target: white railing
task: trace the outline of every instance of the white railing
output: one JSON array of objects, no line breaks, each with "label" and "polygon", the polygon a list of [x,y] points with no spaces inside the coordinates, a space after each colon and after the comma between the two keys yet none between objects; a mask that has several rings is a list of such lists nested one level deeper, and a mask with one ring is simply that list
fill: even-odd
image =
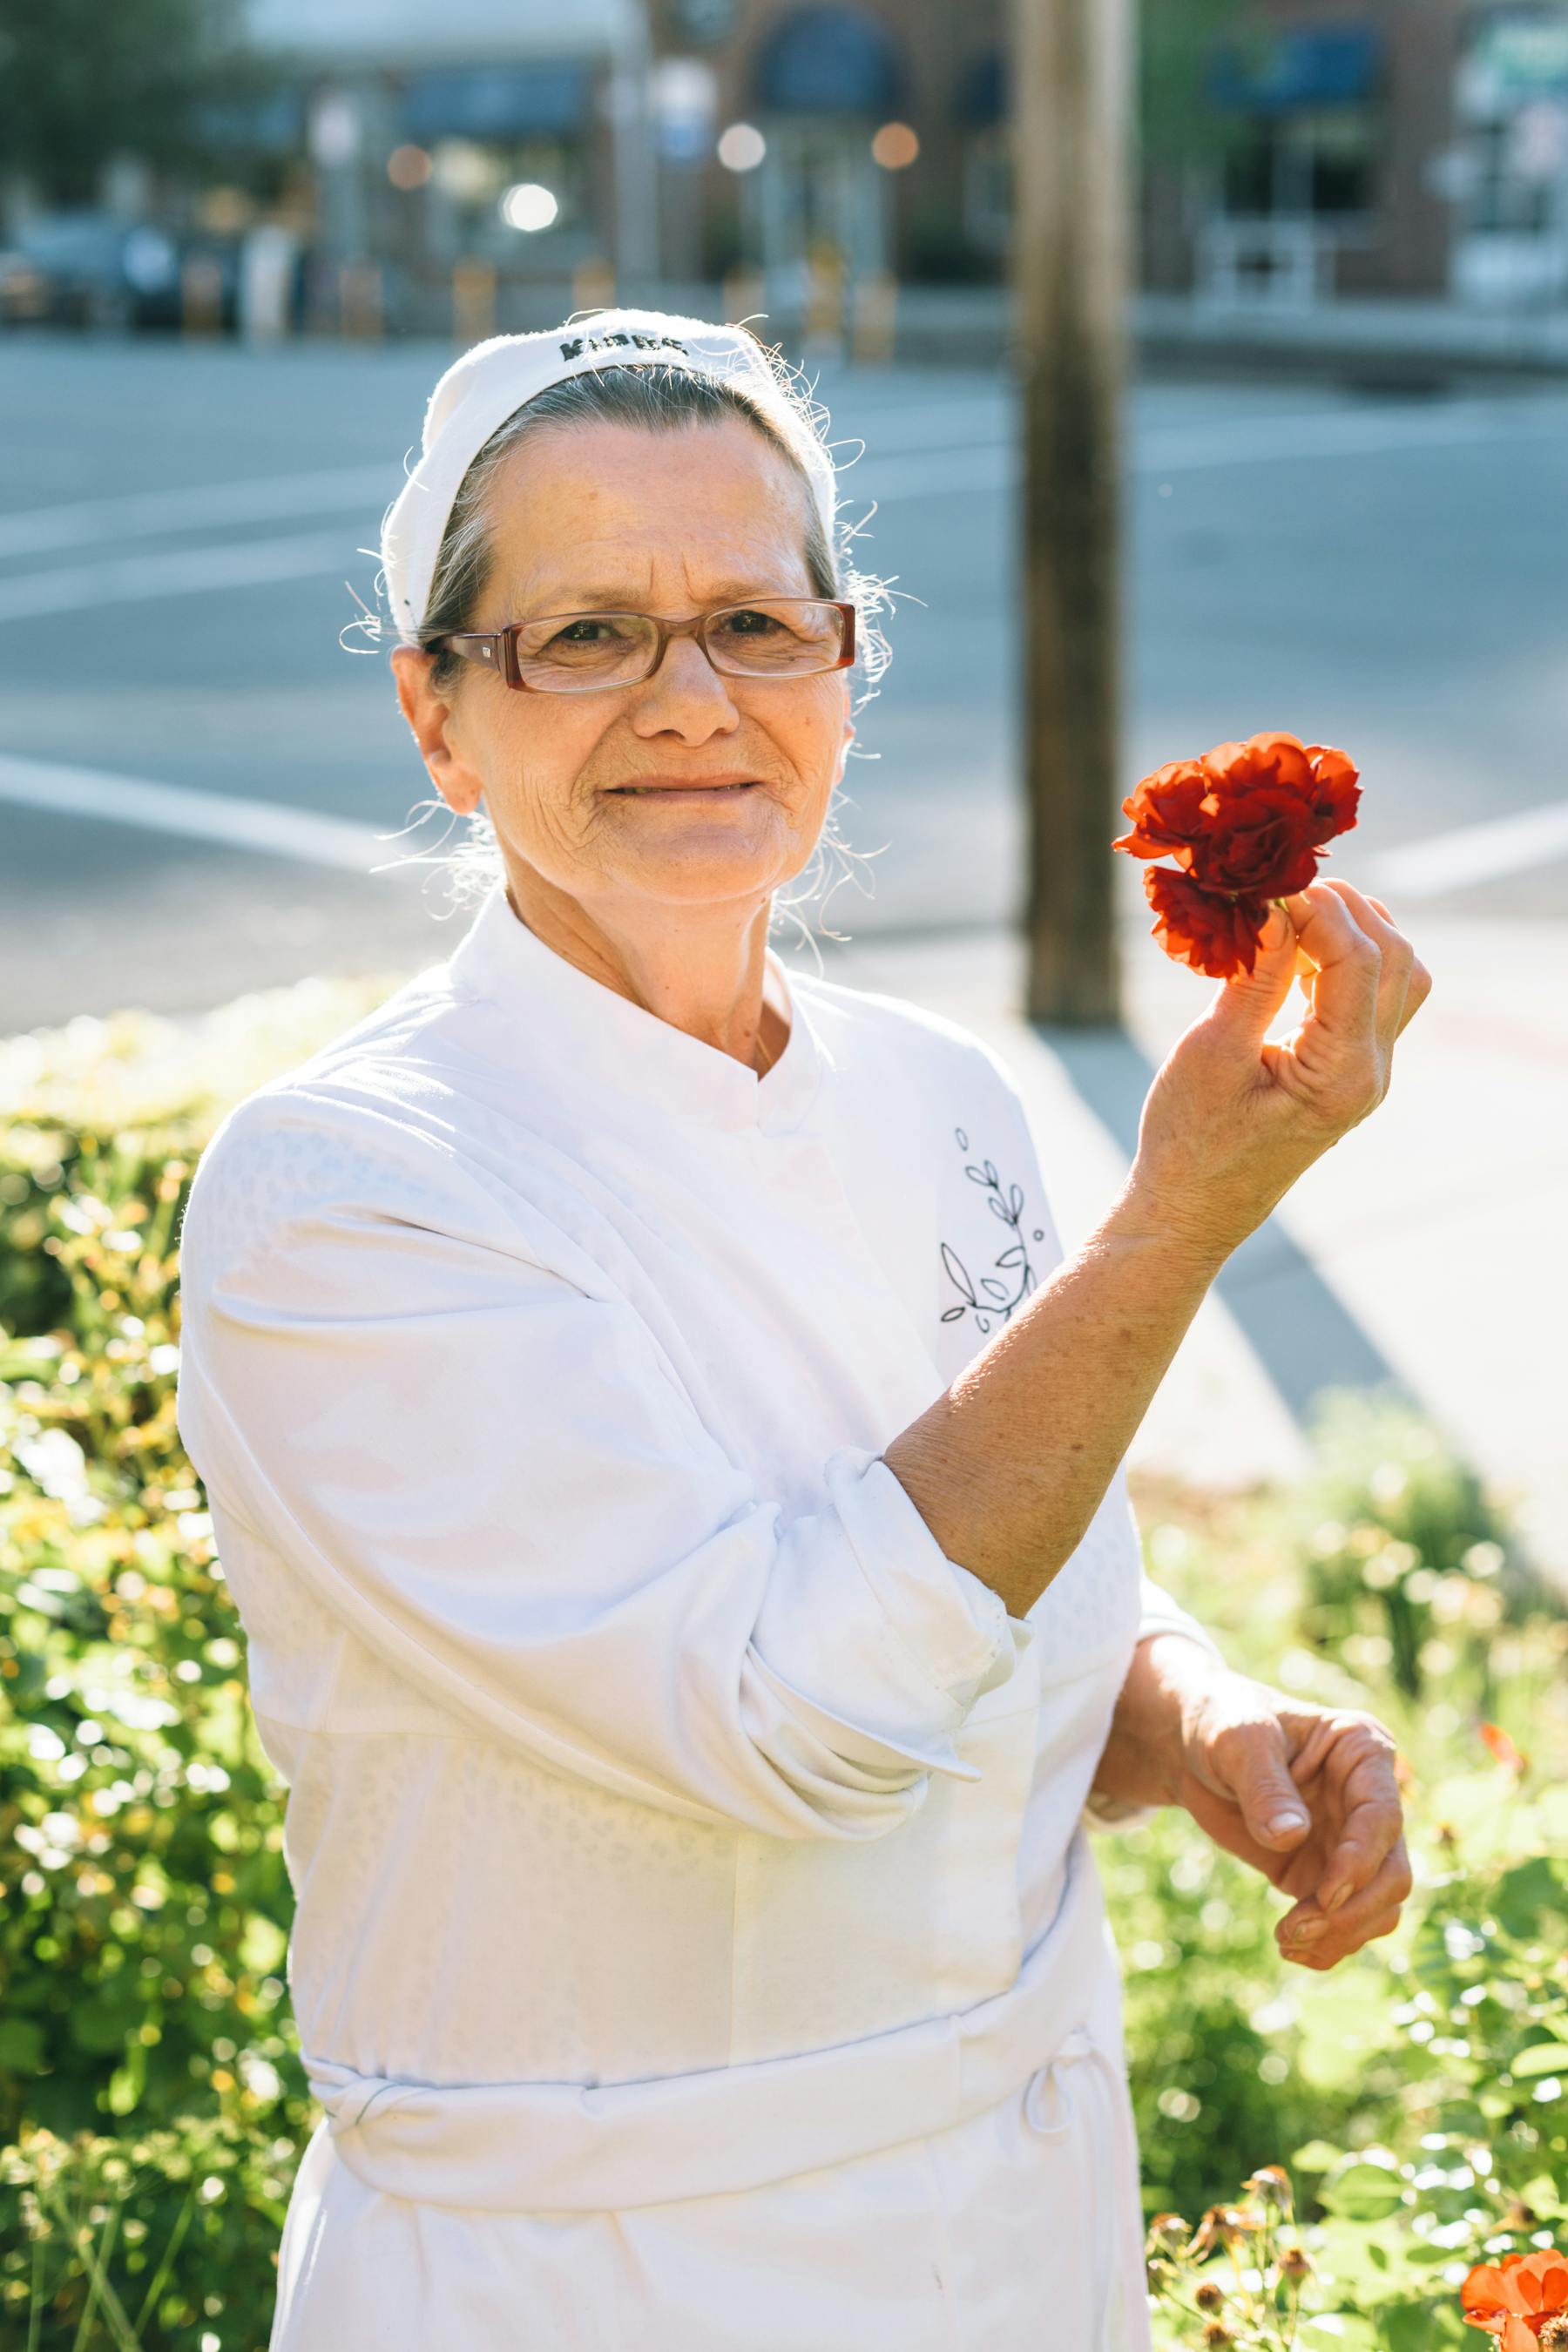
[{"label": "white railing", "polygon": [[1202,226],[1196,242],[1194,294],[1200,302],[1217,307],[1299,310],[1332,298],[1334,239],[1311,220],[1303,217],[1214,215]]}]

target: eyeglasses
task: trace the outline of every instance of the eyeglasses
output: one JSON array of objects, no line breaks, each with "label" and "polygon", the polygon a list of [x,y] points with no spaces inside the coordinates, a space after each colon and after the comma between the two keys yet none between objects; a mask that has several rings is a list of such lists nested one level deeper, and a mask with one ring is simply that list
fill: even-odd
[{"label": "eyeglasses", "polygon": [[678,623],[638,613],[616,611],[559,614],[506,625],[495,631],[450,633],[428,643],[425,651],[447,651],[487,667],[511,688],[562,693],[604,690],[639,683],[658,670],[671,636],[694,634],[713,669],[723,674],[760,678],[789,678],[849,667],[856,656],[856,610],[852,603],[803,598],[771,598],[721,607]]}]

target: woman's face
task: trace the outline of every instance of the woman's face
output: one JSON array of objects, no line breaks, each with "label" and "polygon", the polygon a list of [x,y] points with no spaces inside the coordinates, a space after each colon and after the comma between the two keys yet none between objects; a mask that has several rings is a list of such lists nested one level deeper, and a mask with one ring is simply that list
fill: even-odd
[{"label": "woman's face", "polygon": [[[757,681],[715,672],[693,636],[671,639],[656,674],[636,686],[564,694],[514,690],[476,664],[442,695],[429,686],[430,659],[405,650],[394,655],[400,699],[438,790],[458,814],[471,813],[482,795],[510,872],[521,861],[560,891],[614,919],[635,919],[635,901],[760,902],[810,862],[853,736],[848,670]],[[791,463],[739,418],[666,432],[611,424],[542,428],[508,459],[491,488],[491,574],[468,625],[477,631],[554,614],[619,607],[678,620],[748,596],[816,594],[803,554],[809,491]],[[645,775],[699,781],[731,772],[756,781],[750,791],[698,801],[616,791]]]}]

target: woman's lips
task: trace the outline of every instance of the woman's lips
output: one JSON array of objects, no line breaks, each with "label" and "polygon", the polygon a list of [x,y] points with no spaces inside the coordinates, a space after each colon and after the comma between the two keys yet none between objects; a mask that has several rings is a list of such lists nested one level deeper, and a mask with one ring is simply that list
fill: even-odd
[{"label": "woman's lips", "polygon": [[661,786],[613,788],[613,796],[657,799],[684,803],[717,801],[737,801],[757,786],[753,781],[743,783],[722,786]]}]

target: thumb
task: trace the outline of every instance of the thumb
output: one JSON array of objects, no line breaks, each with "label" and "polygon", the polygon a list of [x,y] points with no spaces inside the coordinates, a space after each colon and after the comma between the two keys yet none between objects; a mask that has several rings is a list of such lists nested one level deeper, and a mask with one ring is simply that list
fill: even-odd
[{"label": "thumb", "polygon": [[1242,971],[1220,984],[1205,1017],[1209,1024],[1240,1042],[1260,1044],[1289,994],[1296,974],[1298,934],[1294,923],[1280,907],[1271,902],[1251,974]]},{"label": "thumb", "polygon": [[1288,1768],[1284,1738],[1277,1724],[1258,1725],[1247,1742],[1241,1766],[1236,1776],[1235,1797],[1249,1833],[1260,1843],[1284,1852],[1299,1843],[1310,1826],[1310,1815]]}]

